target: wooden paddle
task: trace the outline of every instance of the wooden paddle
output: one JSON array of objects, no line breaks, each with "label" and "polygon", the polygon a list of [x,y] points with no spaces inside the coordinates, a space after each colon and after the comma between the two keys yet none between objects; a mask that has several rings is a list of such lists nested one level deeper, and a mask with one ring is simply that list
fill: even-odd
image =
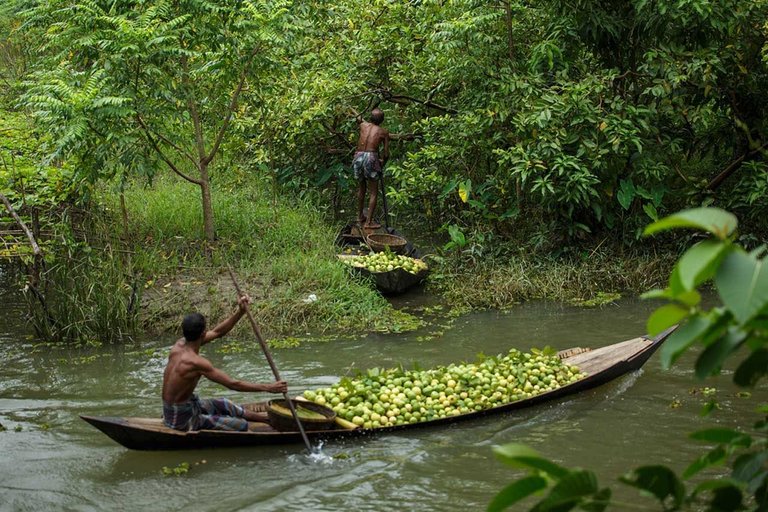
[{"label": "wooden paddle", "polygon": [[[255,335],[271,368],[276,381],[282,380],[267,345],[264,340],[261,334],[258,326],[246,302],[243,307],[253,329]],[[286,391],[283,395],[295,420],[308,451],[311,453],[313,452],[312,448],[295,408],[292,400],[288,396]],[[243,293],[230,266],[228,266],[228,270],[238,295],[238,297],[242,297]]]}]

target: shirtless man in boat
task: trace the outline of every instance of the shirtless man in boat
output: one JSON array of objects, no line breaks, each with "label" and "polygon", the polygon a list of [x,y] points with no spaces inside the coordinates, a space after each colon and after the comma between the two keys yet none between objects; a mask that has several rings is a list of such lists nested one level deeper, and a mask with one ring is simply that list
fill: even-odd
[{"label": "shirtless man in boat", "polygon": [[234,379],[222,371],[214,367],[210,361],[199,355],[200,347],[227,334],[243,316],[250,301],[250,297],[244,294],[238,301],[238,310],[228,318],[217,325],[211,330],[207,330],[205,317],[198,313],[192,313],[185,316],[182,322],[183,337],[176,342],[170,352],[167,365],[164,372],[162,392],[164,425],[181,431],[206,429],[244,431],[248,430],[248,422],[267,422],[267,413],[251,411],[226,399],[199,399],[194,392],[199,380],[203,376],[234,391],[282,393],[287,392],[287,385],[285,381],[264,384],[248,382]]},{"label": "shirtless man in boat", "polygon": [[[371,122],[364,121],[360,115],[357,116],[360,132],[357,145],[352,164],[354,178],[358,183],[358,211],[357,220],[361,227],[372,229],[380,228],[379,224],[373,221],[377,200],[378,184],[381,179],[383,167],[389,157],[389,132],[380,126],[384,119],[384,112],[378,108],[371,110]],[[363,214],[366,186],[369,196],[368,218],[366,219]],[[380,155],[379,146],[383,146]]]}]

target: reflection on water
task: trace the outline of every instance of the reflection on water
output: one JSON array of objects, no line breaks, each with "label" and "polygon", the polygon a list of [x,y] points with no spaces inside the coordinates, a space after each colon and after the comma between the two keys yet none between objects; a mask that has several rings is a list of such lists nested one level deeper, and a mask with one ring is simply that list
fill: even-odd
[{"label": "reflection on water", "polygon": [[[526,443],[562,464],[594,469],[604,484],[611,484],[619,498],[637,501],[636,492],[614,483],[617,476],[640,464],[665,463],[681,470],[703,450],[685,434],[716,422],[720,426],[751,422],[756,399],[739,399],[725,377],[706,384],[717,389],[726,413],[706,420],[697,415],[703,401],[690,374],[691,355],[670,372],[663,372],[655,355],[642,370],[593,390],[526,410],[453,425],[325,444],[317,455],[307,455],[304,445],[175,452],[140,452],[125,450],[78,418],[79,414],[139,416],[159,415],[160,378],[170,339],[128,346],[78,350],[41,347],[29,339],[23,321],[8,319],[24,313],[19,300],[14,304],[6,295],[0,330],[0,422],[8,429],[0,434],[0,510],[80,509],[223,510],[479,510],[518,473],[500,464],[491,453],[492,446],[510,442]],[[572,346],[596,347],[640,335],[652,306],[636,300],[592,310],[544,303],[524,304],[508,312],[481,312],[462,317],[432,341],[422,341],[424,332],[401,335],[377,335],[274,351],[275,360],[294,392],[328,385],[352,369],[419,364],[424,367],[475,359],[477,353],[493,354],[548,344],[560,349]],[[215,343],[202,351],[231,375],[258,381],[270,380],[271,372],[256,346],[236,354],[216,352]],[[202,383],[200,394],[239,397],[213,384]],[[179,477],[164,477],[161,469],[175,467],[189,463],[189,473]],[[247,399],[262,399],[265,395],[248,394]]]}]

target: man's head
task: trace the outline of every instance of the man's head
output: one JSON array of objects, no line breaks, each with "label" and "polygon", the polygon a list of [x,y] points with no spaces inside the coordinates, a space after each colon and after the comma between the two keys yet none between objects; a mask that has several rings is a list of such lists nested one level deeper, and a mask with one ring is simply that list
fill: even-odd
[{"label": "man's head", "polygon": [[206,329],[206,319],[201,313],[192,313],[185,316],[182,322],[182,329],[184,337],[187,342],[193,342],[197,340],[202,336]]},{"label": "man's head", "polygon": [[378,108],[374,108],[371,112],[371,120],[374,124],[379,125],[383,122],[384,118],[384,114],[382,110]]}]

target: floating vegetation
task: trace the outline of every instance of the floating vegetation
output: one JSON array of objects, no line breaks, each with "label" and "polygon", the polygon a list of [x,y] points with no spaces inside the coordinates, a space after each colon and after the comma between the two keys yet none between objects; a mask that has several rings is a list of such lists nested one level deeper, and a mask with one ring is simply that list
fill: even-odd
[{"label": "floating vegetation", "polygon": [[188,462],[181,462],[178,466],[171,468],[172,467],[163,466],[162,471],[163,476],[180,476],[184,475],[189,472],[190,466]]},{"label": "floating vegetation", "polygon": [[90,364],[105,356],[107,354],[95,354],[97,355],[81,356],[65,358],[63,357],[58,359],[59,362],[63,364],[78,365]]},{"label": "floating vegetation", "polygon": [[239,340],[233,340],[228,342],[220,344],[216,346],[216,352],[223,354],[233,354],[244,353],[253,350],[254,347],[252,342],[248,342],[248,344]]},{"label": "floating vegetation", "polygon": [[[282,349],[287,348],[296,348],[301,345],[303,340],[300,338],[292,336],[288,337],[284,337],[272,340],[269,341],[269,345],[274,348]],[[306,339],[303,341],[307,341]]]},{"label": "floating vegetation", "polygon": [[714,396],[717,392],[717,388],[709,387],[694,387],[689,390],[689,395],[695,395],[700,394],[706,397],[710,397]]},{"label": "floating vegetation", "polygon": [[610,304],[618,300],[622,297],[620,293],[598,292],[589,299],[584,299],[578,298],[568,301],[573,305],[581,307],[596,307]]},{"label": "floating vegetation", "polygon": [[705,402],[699,414],[701,417],[705,417],[709,415],[713,411],[722,409],[720,403],[714,399],[712,399],[706,402]]},{"label": "floating vegetation", "polygon": [[401,333],[415,330],[426,325],[425,321],[411,314],[401,310],[394,310],[390,316],[386,318],[379,319],[374,322],[373,331],[384,333]]}]

